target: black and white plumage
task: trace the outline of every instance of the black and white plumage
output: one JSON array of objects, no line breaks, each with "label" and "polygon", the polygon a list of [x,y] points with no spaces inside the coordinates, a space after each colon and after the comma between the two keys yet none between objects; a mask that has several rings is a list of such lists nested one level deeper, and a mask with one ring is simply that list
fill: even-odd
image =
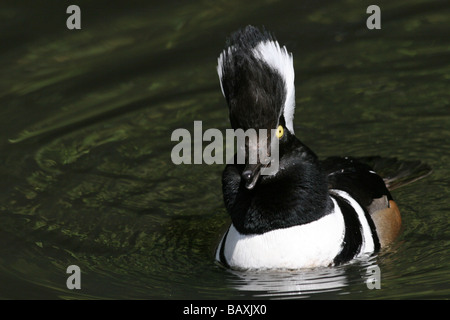
[{"label": "black and white plumage", "polygon": [[279,121],[280,116],[283,115],[286,126],[293,134],[293,121],[295,102],[294,71],[292,54],[288,53],[285,47],[281,48],[268,32],[262,33],[256,28],[250,26],[240,32],[235,33],[230,40],[228,48],[219,56],[217,68],[222,92],[230,108],[230,120],[233,128],[241,128],[245,130],[251,128],[257,129],[261,128],[268,129],[276,128],[275,124]]},{"label": "black and white plumage", "polygon": [[231,125],[235,129],[270,129],[281,128],[282,133],[279,139],[279,169],[276,174],[268,176],[260,175],[261,165],[241,164],[227,164],[222,177],[224,202],[233,222],[224,235],[216,251],[216,259],[226,266],[234,268],[283,268],[292,269],[340,264],[366,254],[372,254],[393,240],[399,232],[401,220],[399,211],[382,178],[375,173],[372,168],[353,158],[330,158],[322,161],[306,146],[295,137],[293,122],[295,103],[293,56],[267,32],[249,26],[232,35],[226,48],[218,58],[218,71],[222,92],[228,104]]}]

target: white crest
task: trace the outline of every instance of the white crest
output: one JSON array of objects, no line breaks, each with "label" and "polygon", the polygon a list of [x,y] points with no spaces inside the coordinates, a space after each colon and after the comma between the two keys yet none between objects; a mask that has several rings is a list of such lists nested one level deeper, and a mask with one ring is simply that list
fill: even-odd
[{"label": "white crest", "polygon": [[231,46],[232,47],[228,47],[228,49],[223,51],[220,55],[218,59],[218,61],[217,70],[220,82],[221,90],[224,97],[225,97],[225,94],[223,88],[222,80],[223,74],[223,68],[224,60],[227,59],[227,55],[231,56],[232,54],[233,47]]},{"label": "white crest", "polygon": [[284,45],[281,49],[278,42],[269,40],[259,43],[253,50],[254,56],[265,62],[272,68],[278,72],[284,81],[286,92],[286,99],[284,103],[283,110],[287,128],[294,134],[293,122],[295,107],[295,91],[294,80],[295,76],[293,64],[293,58],[292,54],[288,52]]},{"label": "white crest", "polygon": [[[293,58],[292,54],[288,52],[285,46],[281,48],[278,42],[276,41],[267,40],[259,43],[253,50],[253,53],[256,58],[264,62],[277,72],[281,77],[284,80],[286,97],[283,108],[283,112],[287,127],[291,133],[294,133],[293,121],[295,108],[295,88],[294,84],[295,74],[293,64]],[[225,96],[222,83],[223,71],[223,65],[225,60],[232,56],[232,53],[235,48],[232,46],[222,52],[219,56],[217,70],[219,77],[221,89],[224,96]]]}]

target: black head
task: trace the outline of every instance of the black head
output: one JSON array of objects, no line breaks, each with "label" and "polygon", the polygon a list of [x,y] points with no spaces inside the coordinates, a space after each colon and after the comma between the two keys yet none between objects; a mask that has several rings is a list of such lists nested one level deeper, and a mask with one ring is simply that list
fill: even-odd
[{"label": "black head", "polygon": [[[271,130],[287,130],[292,134],[294,133],[293,124],[293,117],[295,105],[294,72],[292,54],[288,53],[285,47],[281,48],[272,35],[265,31],[261,32],[256,27],[249,26],[233,34],[229,39],[227,47],[218,58],[218,72],[222,91],[229,107],[230,122],[233,129],[255,129],[258,133],[261,128],[267,130],[267,139],[265,148],[269,151],[272,144],[272,139],[277,139],[271,134]],[[244,170],[242,176],[247,182],[247,188],[253,188],[260,176],[261,162],[251,164],[247,162],[247,166]],[[262,146],[258,143],[247,145],[248,150],[258,150]],[[268,152],[268,156],[272,155]]]},{"label": "black head", "polygon": [[229,107],[230,121],[233,129],[277,129],[281,116],[284,116],[287,127],[293,134],[293,116],[295,104],[294,73],[292,55],[288,53],[285,47],[281,48],[272,35],[265,31],[262,32],[252,26],[247,27],[233,34],[228,41],[228,46],[218,58],[218,72],[222,91]]}]

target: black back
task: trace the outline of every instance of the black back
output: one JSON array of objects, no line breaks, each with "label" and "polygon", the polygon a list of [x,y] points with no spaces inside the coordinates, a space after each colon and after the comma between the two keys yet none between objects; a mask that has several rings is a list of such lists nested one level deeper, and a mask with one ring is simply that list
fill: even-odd
[{"label": "black back", "polygon": [[383,180],[378,174],[376,174],[370,166],[352,157],[331,157],[319,162],[327,176],[329,189],[336,189],[344,191],[351,195],[363,208],[367,208],[372,202],[375,199],[387,196],[388,200],[392,200],[392,197]]}]

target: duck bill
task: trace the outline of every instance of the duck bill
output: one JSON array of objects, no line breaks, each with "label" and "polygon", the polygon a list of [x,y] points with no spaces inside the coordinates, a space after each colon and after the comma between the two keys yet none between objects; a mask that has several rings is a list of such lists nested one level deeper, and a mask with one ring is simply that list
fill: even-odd
[{"label": "duck bill", "polygon": [[249,190],[253,189],[257,183],[261,174],[261,164],[259,163],[257,164],[246,164],[246,165],[242,174],[243,179],[246,181],[245,187]]},{"label": "duck bill", "polygon": [[[270,156],[272,151],[271,144],[272,137],[267,135],[267,130],[259,129],[259,135],[249,136],[249,143],[245,141],[245,145],[242,149],[245,153],[245,166],[241,176],[245,183],[245,187],[249,190],[251,190],[255,187],[259,180],[261,175],[265,175],[266,170],[268,165],[270,165]],[[271,132],[275,136],[274,132],[268,131]],[[253,137],[253,140],[250,139]]]}]

